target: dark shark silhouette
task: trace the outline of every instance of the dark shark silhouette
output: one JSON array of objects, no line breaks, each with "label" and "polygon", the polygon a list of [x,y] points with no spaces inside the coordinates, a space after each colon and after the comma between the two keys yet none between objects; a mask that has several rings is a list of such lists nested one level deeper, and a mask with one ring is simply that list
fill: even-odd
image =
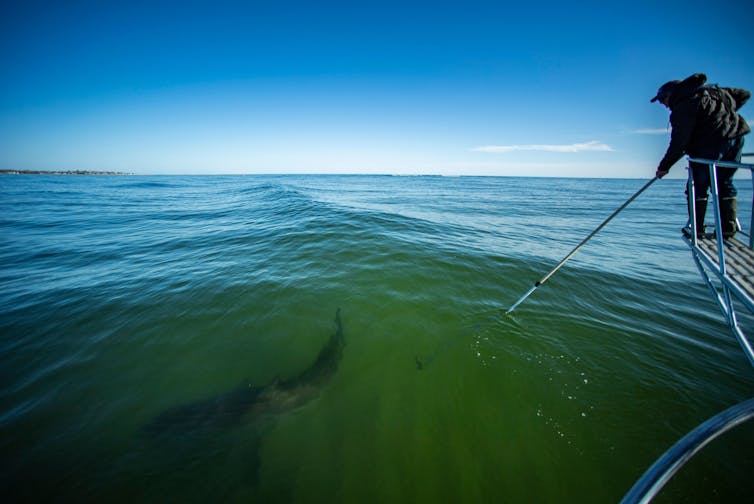
[{"label": "dark shark silhouette", "polygon": [[322,349],[313,364],[299,375],[287,380],[276,379],[264,386],[243,385],[226,393],[171,408],[160,414],[143,428],[146,435],[154,436],[200,434],[209,432],[214,429],[227,428],[245,422],[255,422],[299,408],[318,396],[322,388],[336,372],[340,361],[345,344],[339,308],[335,317],[336,330]]}]

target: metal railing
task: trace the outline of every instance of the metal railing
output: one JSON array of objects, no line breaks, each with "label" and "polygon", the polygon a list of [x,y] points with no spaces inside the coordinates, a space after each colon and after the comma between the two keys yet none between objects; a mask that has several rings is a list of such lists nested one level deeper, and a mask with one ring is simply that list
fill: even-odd
[{"label": "metal railing", "polygon": [[[739,326],[733,302],[733,295],[742,302],[750,312],[754,313],[754,299],[736,282],[732,280],[728,275],[725,257],[725,238],[723,234],[719,192],[717,184],[718,168],[727,169],[746,169],[750,172],[754,189],[754,164],[739,163],[704,159],[689,158],[688,195],[690,232],[686,238],[691,248],[693,257],[703,279],[710,290],[723,315],[750,362],[754,367],[754,349],[748,339]],[[709,166],[710,192],[715,222],[715,233],[717,257],[717,262],[713,261],[707,254],[702,252],[699,245],[695,203],[696,199],[695,187],[690,163],[705,164]],[[706,270],[712,271],[720,282],[720,290],[713,284]],[[748,248],[754,249],[752,226],[747,233],[741,233],[748,236]],[[754,227],[754,191],[753,192],[751,224]],[[754,153],[745,153],[743,157],[754,156]]]},{"label": "metal railing", "polygon": [[718,414],[703,423],[687,434],[657,460],[632,487],[622,500],[621,504],[649,503],[679,469],[699,451],[714,439],[736,426],[754,417],[754,399],[749,399]]},{"label": "metal railing", "polygon": [[[710,173],[710,191],[713,201],[716,234],[718,239],[723,240],[722,231],[719,198],[719,192],[717,184],[717,168],[730,169],[745,169],[749,170],[752,176],[752,184],[754,189],[754,164],[743,163],[695,158],[688,158],[689,163],[688,188],[688,194],[690,213],[689,223],[690,229],[694,231],[691,238],[695,244],[698,229],[696,228],[695,187],[691,167],[691,163],[704,164],[708,165]],[[748,244],[750,248],[754,249],[754,218],[754,205],[750,220],[749,233],[743,233],[749,237]],[[744,153],[741,157],[754,157],[754,153]]]},{"label": "metal railing", "polygon": [[[695,202],[695,188],[690,164],[688,182],[689,217],[687,241],[690,245],[695,262],[705,282],[709,287],[723,314],[750,362],[754,367],[754,350],[738,324],[731,294],[735,295],[754,314],[754,302],[744,290],[728,277],[725,264],[725,249],[717,183],[717,169],[749,169],[754,190],[754,164],[736,163],[714,160],[689,158],[689,162],[705,164],[709,166],[710,174],[710,192],[712,196],[715,222],[715,238],[717,242],[718,264],[714,263],[699,247]],[[730,429],[754,417],[754,399],[750,399],[718,414],[700,425],[685,436],[659,458],[630,489],[621,502],[623,504],[649,503],[663,487],[682,466],[707,444]],[[749,230],[748,237],[748,247],[754,250],[754,192],[753,190],[752,212]],[[705,266],[715,273],[721,283],[722,295],[711,281],[706,271]],[[754,153],[745,153],[742,157],[754,157]]]}]

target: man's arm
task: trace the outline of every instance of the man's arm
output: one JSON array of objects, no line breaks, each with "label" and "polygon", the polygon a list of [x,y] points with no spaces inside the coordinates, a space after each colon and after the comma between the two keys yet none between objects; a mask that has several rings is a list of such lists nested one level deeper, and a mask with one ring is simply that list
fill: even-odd
[{"label": "man's arm", "polygon": [[684,154],[691,137],[695,124],[695,114],[690,110],[684,108],[673,112],[671,115],[671,125],[672,127],[670,143],[663,158],[660,162],[657,169],[657,176],[662,178],[670,169]]}]

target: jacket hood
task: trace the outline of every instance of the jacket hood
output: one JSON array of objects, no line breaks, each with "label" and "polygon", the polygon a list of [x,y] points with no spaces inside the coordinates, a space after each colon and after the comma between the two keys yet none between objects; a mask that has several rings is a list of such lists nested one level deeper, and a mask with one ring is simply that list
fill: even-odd
[{"label": "jacket hood", "polygon": [[695,73],[680,82],[674,90],[671,100],[671,106],[693,95],[699,88],[705,84],[707,80],[707,76],[702,73]]}]

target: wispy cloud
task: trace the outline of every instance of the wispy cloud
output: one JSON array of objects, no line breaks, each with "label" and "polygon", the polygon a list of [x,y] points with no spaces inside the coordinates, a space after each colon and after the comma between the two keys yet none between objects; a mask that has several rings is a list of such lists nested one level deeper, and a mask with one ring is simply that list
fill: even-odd
[{"label": "wispy cloud", "polygon": [[669,128],[665,129],[641,129],[635,130],[631,133],[637,134],[646,135],[662,135],[669,134],[670,130]]},{"label": "wispy cloud", "polygon": [[598,141],[591,141],[586,143],[564,144],[542,144],[520,145],[507,145],[499,146],[495,145],[474,147],[472,150],[478,152],[501,153],[520,151],[531,151],[554,152],[565,153],[599,151],[614,151],[614,149],[608,145]]}]

